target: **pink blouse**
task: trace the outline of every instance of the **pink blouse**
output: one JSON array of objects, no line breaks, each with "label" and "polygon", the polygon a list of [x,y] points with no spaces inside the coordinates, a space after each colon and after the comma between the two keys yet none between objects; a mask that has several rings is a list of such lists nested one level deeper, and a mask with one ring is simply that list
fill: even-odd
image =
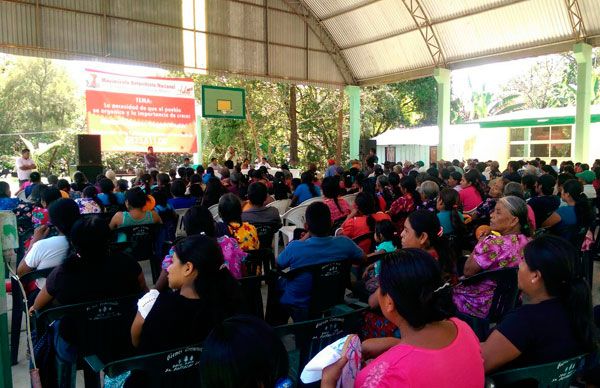
[{"label": "pink blouse", "polygon": [[331,219],[332,223],[338,219],[346,217],[350,212],[350,208],[346,200],[342,198],[337,198],[340,209],[336,205],[333,199],[328,198],[323,201],[329,208],[331,215]]},{"label": "pink blouse", "polygon": [[483,202],[481,196],[477,190],[474,186],[469,186],[459,191],[459,196],[465,212],[468,212],[476,208]]},{"label": "pink blouse", "polygon": [[479,340],[467,324],[456,318],[450,318],[457,328],[457,337],[447,346],[440,349],[427,349],[404,344],[397,345],[381,355],[360,371],[355,382],[355,388],[398,387],[416,387],[457,388],[484,387],[484,369]]},{"label": "pink blouse", "polygon": [[[522,234],[511,234],[502,236],[489,235],[481,239],[477,244],[472,252],[472,256],[476,263],[485,271],[518,266],[523,257],[523,252],[525,245],[529,242],[529,238]],[[453,301],[459,311],[463,313],[482,318],[486,317],[490,308],[496,284],[490,280],[485,280],[480,283],[466,286],[462,285],[458,285],[453,288]]]}]

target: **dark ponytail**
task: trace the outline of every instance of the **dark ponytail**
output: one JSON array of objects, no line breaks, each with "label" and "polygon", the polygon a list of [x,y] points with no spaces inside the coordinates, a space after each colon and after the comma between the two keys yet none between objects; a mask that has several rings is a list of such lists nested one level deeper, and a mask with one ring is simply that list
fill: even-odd
[{"label": "dark ponytail", "polygon": [[462,206],[459,195],[457,191],[451,188],[443,188],[439,194],[439,198],[443,205],[443,209],[450,212],[450,220],[456,236],[461,237],[466,235],[466,227],[464,223],[463,219],[460,218],[459,212],[462,212]]},{"label": "dark ponytail", "polygon": [[374,231],[376,222],[372,215],[375,211],[375,200],[373,196],[367,192],[362,191],[358,193],[355,200],[355,205],[360,213],[365,216],[367,216],[367,225],[370,231]]},{"label": "dark ponytail", "polygon": [[313,198],[318,196],[318,194],[314,185],[314,175],[312,171],[307,171],[301,174],[301,182],[307,185],[311,194]]},{"label": "dark ponytail", "polygon": [[579,226],[588,228],[592,223],[593,221],[593,213],[591,208],[589,204],[587,196],[583,192],[583,187],[579,181],[574,179],[572,179],[565,182],[563,186],[563,192],[568,194],[572,197],[575,202],[574,210],[576,215],[578,227]]},{"label": "dark ponytail", "polygon": [[118,200],[115,194],[114,193],[115,186],[112,180],[105,178],[106,179],[101,179],[98,183],[99,186],[102,193],[106,194],[108,197],[109,205],[118,205]]},{"label": "dark ponytail", "polygon": [[411,176],[406,176],[400,179],[400,185],[405,191],[411,195],[415,205],[420,202],[420,195],[417,191],[416,188],[417,186],[415,178]]},{"label": "dark ponytail", "polygon": [[422,209],[423,210],[416,210],[408,216],[408,221],[418,237],[420,237],[423,233],[427,233],[429,243],[431,248],[437,253],[440,265],[443,271],[448,275],[456,273],[455,267],[456,259],[453,255],[452,250],[450,250],[447,238],[443,235],[443,231],[438,218],[434,212]]},{"label": "dark ponytail", "polygon": [[433,257],[423,250],[417,249],[402,249],[386,255],[386,260],[382,260],[380,279],[380,290],[383,295],[389,295],[394,302],[395,309],[402,318],[406,320],[411,327],[418,330],[431,323],[447,319],[454,315],[455,308],[450,295],[451,289],[448,283],[444,282],[439,265]]},{"label": "dark ponytail", "polygon": [[99,207],[103,212],[105,208],[103,203],[102,203],[98,197],[98,192],[95,186],[89,186],[85,188],[84,189],[82,193],[85,198],[91,198]]},{"label": "dark ponytail", "polygon": [[208,307],[205,314],[195,317],[198,323],[208,318],[213,325],[220,323],[226,318],[238,312],[240,306],[241,296],[239,285],[225,266],[224,258],[220,247],[215,239],[204,235],[194,235],[187,238],[175,245],[175,252],[181,263],[191,262],[198,273],[194,283],[195,291]]},{"label": "dark ponytail", "polygon": [[383,237],[383,241],[391,241],[393,245],[397,248],[401,248],[401,242],[396,229],[395,225],[389,220],[383,220],[376,223],[375,228],[375,233]]},{"label": "dark ponytail", "polygon": [[143,174],[140,179],[143,184],[145,194],[148,195],[152,194],[151,193],[151,189],[152,175],[148,174]]},{"label": "dark ponytail", "polygon": [[524,259],[528,267],[533,271],[540,271],[547,293],[559,300],[567,311],[567,315],[570,321],[574,335],[586,352],[593,352],[597,347],[597,331],[593,320],[591,294],[589,286],[585,280],[574,270],[573,265],[578,259],[577,249],[569,242],[561,237],[545,234],[529,242],[524,249]]},{"label": "dark ponytail", "polygon": [[472,169],[465,173],[463,177],[467,182],[471,183],[474,188],[476,189],[480,196],[483,201],[485,198],[485,193],[482,187],[482,184],[481,175],[479,171],[475,169]]}]

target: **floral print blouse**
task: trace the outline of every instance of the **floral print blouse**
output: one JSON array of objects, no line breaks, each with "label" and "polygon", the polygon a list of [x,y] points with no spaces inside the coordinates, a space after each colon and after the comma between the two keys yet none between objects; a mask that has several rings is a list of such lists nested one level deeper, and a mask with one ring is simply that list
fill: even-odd
[{"label": "floral print blouse", "polygon": [[[476,263],[481,267],[483,271],[494,270],[510,267],[516,267],[523,258],[523,251],[525,246],[531,239],[522,234],[512,234],[500,236],[489,235],[481,239],[477,244],[472,252],[472,256]],[[460,284],[453,288],[453,300],[459,311],[466,314],[481,318],[485,318],[489,311],[495,288],[495,282],[487,280],[480,283],[466,286]]]}]

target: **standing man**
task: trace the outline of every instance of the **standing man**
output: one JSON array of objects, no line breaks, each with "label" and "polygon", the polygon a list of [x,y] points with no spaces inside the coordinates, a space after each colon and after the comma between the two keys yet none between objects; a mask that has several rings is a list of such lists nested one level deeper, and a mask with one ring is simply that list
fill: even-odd
[{"label": "standing man", "polygon": [[30,157],[30,150],[26,148],[21,151],[22,156],[16,159],[16,166],[17,174],[19,182],[19,187],[24,183],[29,181],[30,175],[33,170],[37,168],[34,162]]},{"label": "standing man", "polygon": [[184,168],[192,167],[190,158],[189,157],[185,157],[183,160],[183,164],[179,166],[179,168],[183,167]]},{"label": "standing man", "polygon": [[158,170],[158,156],[155,154],[152,146],[149,146],[147,150],[149,151],[144,155],[145,168],[147,173],[149,173],[153,170],[159,171]]}]

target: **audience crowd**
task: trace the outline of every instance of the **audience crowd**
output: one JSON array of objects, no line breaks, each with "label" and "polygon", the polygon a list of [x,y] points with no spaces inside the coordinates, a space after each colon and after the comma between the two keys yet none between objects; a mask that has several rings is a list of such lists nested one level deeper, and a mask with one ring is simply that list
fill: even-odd
[{"label": "audience crowd", "polygon": [[[499,370],[543,364],[595,352],[598,340],[591,299],[590,277],[581,266],[581,253],[599,246],[594,239],[600,195],[600,159],[592,164],[536,160],[510,161],[503,172],[496,161],[439,161],[426,167],[423,162],[379,163],[373,150],[362,163],[355,160],[347,170],[329,159],[322,172],[313,164],[296,179],[285,164],[274,170],[265,157],[254,167],[227,159],[222,166],[213,158],[207,168],[191,166],[188,158],[180,168],[160,172],[153,152],[131,180],[119,179],[112,170],[93,178],[77,171],[71,182],[49,175],[45,184],[24,149],[19,174],[19,189],[13,197],[7,182],[0,182],[0,209],[15,213],[21,246],[16,271],[21,276],[38,269],[54,268],[48,277],[25,285],[31,313],[50,307],[136,294],[140,295],[131,329],[131,343],[138,355],[203,343],[199,378],[206,387],[288,387],[288,354],[272,327],[311,319],[313,277],[309,271],[289,277],[282,272],[335,262],[347,262],[352,270],[346,296],[368,304],[361,327],[363,366],[356,379],[355,387],[435,386],[440,387],[483,387],[484,376]],[[464,279],[512,267],[520,294],[515,307],[482,337],[469,324],[489,316],[497,283],[484,277],[475,284]],[[156,282],[149,286],[137,258],[112,247],[129,242],[128,228],[156,224],[159,256]],[[268,322],[249,315],[240,281],[263,273],[276,278],[269,286]],[[277,256],[264,261],[265,251],[274,254],[273,235],[280,230],[285,209],[301,207],[305,220]],[[322,387],[335,387],[347,359],[343,358],[323,370]],[[145,386],[143,373],[132,373],[125,386]],[[592,367],[584,377],[592,384],[600,380]]]}]

